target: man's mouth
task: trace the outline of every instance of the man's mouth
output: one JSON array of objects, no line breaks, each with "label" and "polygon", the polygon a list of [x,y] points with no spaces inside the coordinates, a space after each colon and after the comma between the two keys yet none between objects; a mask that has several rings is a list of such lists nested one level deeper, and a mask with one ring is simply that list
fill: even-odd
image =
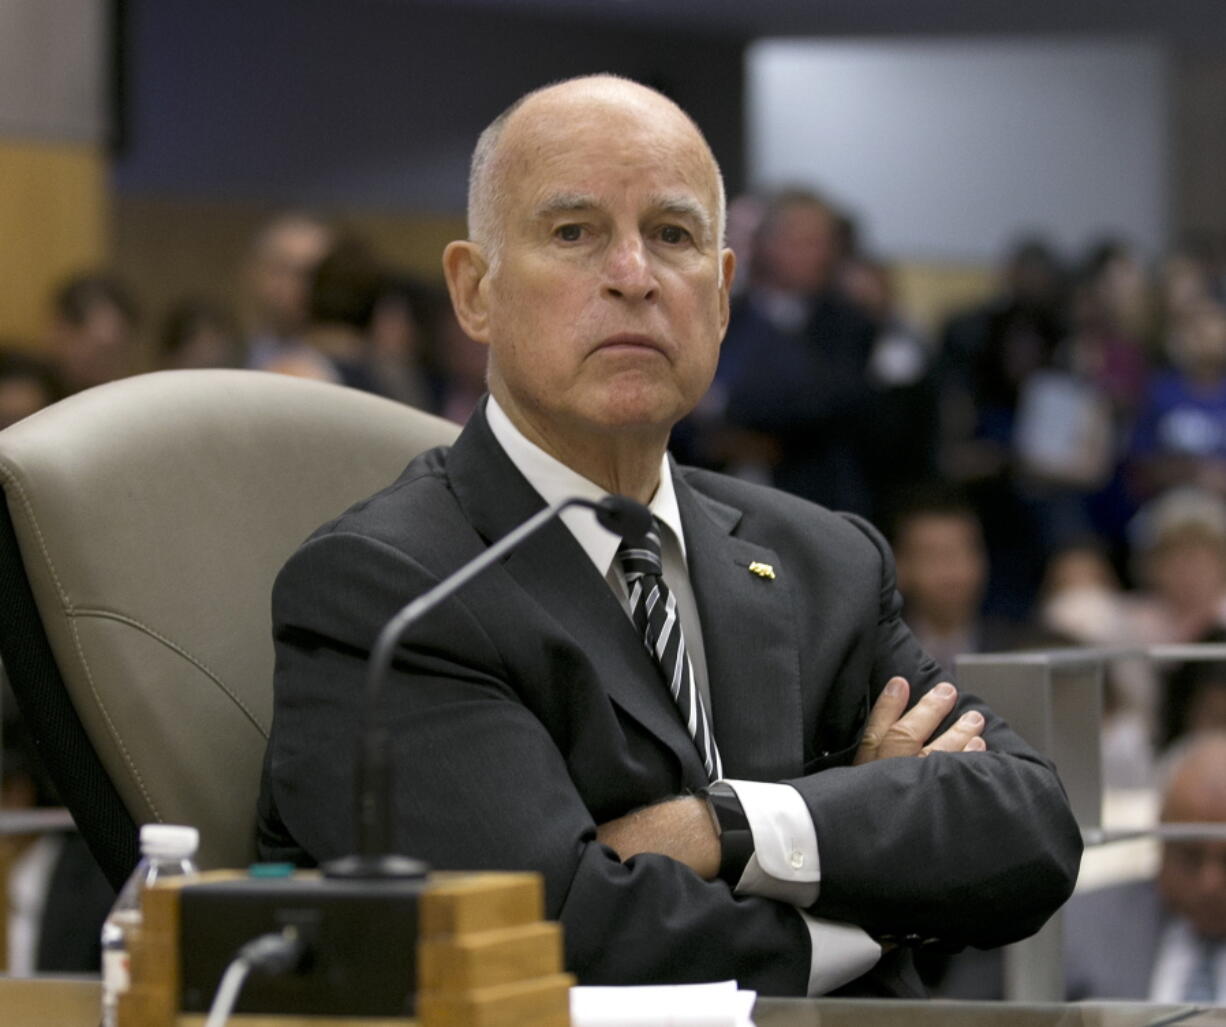
[{"label": "man's mouth", "polygon": [[620,333],[603,339],[597,346],[595,350],[620,351],[649,350],[667,356],[666,348],[662,343],[648,335],[632,333]]}]

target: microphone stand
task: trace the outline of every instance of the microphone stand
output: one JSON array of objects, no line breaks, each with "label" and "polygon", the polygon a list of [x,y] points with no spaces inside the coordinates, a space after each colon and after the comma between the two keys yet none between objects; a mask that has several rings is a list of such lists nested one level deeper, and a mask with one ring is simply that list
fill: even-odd
[{"label": "microphone stand", "polygon": [[391,762],[386,721],[377,715],[381,688],[390,670],[396,648],[406,631],[419,619],[518,546],[569,507],[580,506],[594,510],[600,524],[613,533],[634,539],[643,536],[651,525],[651,515],[645,507],[625,497],[610,495],[599,501],[575,497],[561,500],[543,509],[442,581],[406,605],[380,631],[369,661],[363,700],[365,724],[358,755],[357,780],[357,852],[322,865],[326,877],[350,879],[423,879],[430,868],[424,862],[390,853],[390,800]]}]

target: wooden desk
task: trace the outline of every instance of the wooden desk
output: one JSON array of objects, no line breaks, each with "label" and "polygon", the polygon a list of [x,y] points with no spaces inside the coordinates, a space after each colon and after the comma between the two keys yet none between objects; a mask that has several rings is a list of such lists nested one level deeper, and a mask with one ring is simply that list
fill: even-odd
[{"label": "wooden desk", "polygon": [[0,1022],[13,1027],[95,1027],[99,1024],[101,1008],[101,985],[97,978],[48,977],[17,979],[0,976]]},{"label": "wooden desk", "polygon": [[[1182,1027],[1226,1027],[1226,1010],[1130,1003],[1124,1004],[1023,1005],[1006,1003],[902,1002],[897,1001],[773,999],[759,999],[754,1016],[756,1027],[996,1027],[1154,1027],[1178,1024]],[[95,979],[44,977],[27,980],[0,977],[0,1023],[17,1027],[98,1027],[100,1006],[100,983]],[[308,1021],[267,1018],[238,1017],[231,1022],[248,1027],[291,1027]],[[332,1022],[311,1018],[311,1027],[325,1027]],[[399,1027],[410,1027],[411,1021],[398,1021]],[[202,1023],[204,1018],[194,1017],[193,1022]]]}]

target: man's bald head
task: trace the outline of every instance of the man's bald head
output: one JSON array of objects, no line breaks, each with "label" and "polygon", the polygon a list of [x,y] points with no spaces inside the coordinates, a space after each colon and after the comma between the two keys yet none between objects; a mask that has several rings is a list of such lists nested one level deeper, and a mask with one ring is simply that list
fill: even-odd
[{"label": "man's bald head", "polygon": [[1226,822],[1226,733],[1216,731],[1193,737],[1181,751],[1170,768],[1164,793],[1161,819],[1165,822]]},{"label": "man's bald head", "polygon": [[678,120],[695,138],[709,162],[715,188],[716,239],[722,241],[724,234],[726,202],[721,172],[699,127],[679,106],[659,92],[624,77],[607,74],[575,78],[548,85],[520,97],[483,130],[474,151],[470,168],[467,216],[469,239],[481,247],[491,265],[496,264],[504,239],[508,194],[517,161],[517,153],[535,131],[548,126],[556,115],[588,109],[594,115],[609,119],[611,129],[618,119],[651,123],[665,117]]},{"label": "man's bald head", "polygon": [[[1203,937],[1217,939],[1226,938],[1226,841],[1170,841],[1164,845],[1158,881],[1160,891],[1168,905]],[[1180,753],[1171,767],[1165,788],[1161,819],[1168,823],[1226,823],[1226,734],[1215,732],[1194,737]]]}]

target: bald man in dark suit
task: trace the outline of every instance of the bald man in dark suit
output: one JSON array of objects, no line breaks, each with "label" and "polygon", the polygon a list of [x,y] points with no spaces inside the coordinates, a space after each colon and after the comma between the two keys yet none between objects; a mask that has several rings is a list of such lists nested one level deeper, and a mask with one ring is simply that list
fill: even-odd
[{"label": "bald man in dark suit", "polygon": [[401,607],[557,497],[621,493],[649,505],[656,521],[647,550],[658,571],[637,571],[586,510],[570,511],[421,622],[401,647],[384,702],[393,741],[396,846],[443,868],[532,868],[544,874],[548,914],[565,925],[567,965],[586,983],[682,982],[734,978],[765,993],[916,993],[907,953],[913,944],[996,945],[1033,932],[1072,890],[1081,841],[1053,768],[980,704],[944,683],[901,621],[889,550],[871,526],[782,493],[673,466],[665,452],[669,430],[708,387],[726,324],[735,257],[723,247],[723,188],[710,150],[687,115],[659,94],[622,79],[596,75],[530,93],[493,123],[478,143],[470,187],[470,240],[451,244],[443,260],[456,313],[467,334],[490,347],[489,396],[452,447],[416,459],[397,482],[320,530],[289,562],[275,587],[276,705],[260,814],[263,853],[317,862],[352,848],[350,756],[365,660],[378,629]]}]

